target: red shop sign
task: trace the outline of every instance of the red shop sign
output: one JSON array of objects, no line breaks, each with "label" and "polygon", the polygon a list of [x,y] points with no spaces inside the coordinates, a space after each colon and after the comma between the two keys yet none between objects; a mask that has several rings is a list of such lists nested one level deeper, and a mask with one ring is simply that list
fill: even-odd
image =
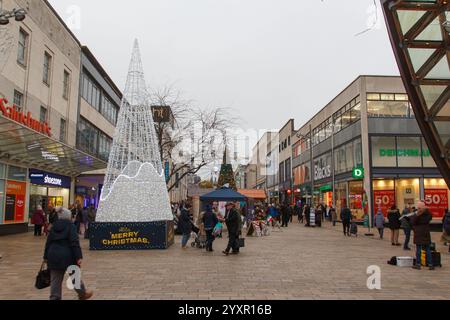
[{"label": "red shop sign", "polygon": [[41,122],[32,118],[31,114],[29,111],[26,116],[24,113],[17,110],[17,106],[14,104],[11,106],[7,106],[9,100],[0,97],[0,111],[3,115],[3,116],[26,126],[36,131],[47,135],[50,137],[52,136],[51,129],[47,122]]},{"label": "red shop sign", "polygon": [[427,206],[431,212],[434,218],[442,218],[444,215],[446,209],[448,209],[448,191],[444,189],[425,189],[425,202]]},{"label": "red shop sign", "polygon": [[375,211],[376,213],[381,208],[382,211],[385,217],[387,217],[387,214],[391,207],[395,205],[395,191],[393,190],[376,190],[378,191],[374,191]]}]

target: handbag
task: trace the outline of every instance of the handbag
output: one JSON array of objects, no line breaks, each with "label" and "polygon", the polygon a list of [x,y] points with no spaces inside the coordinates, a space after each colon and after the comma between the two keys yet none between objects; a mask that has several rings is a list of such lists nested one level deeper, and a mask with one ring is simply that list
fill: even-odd
[{"label": "handbag", "polygon": [[51,282],[50,272],[51,271],[45,268],[46,264],[47,263],[43,262],[37,276],[36,277],[35,287],[40,290],[49,287]]},{"label": "handbag", "polygon": [[245,246],[245,238],[239,238],[238,243],[240,248],[246,247]]}]

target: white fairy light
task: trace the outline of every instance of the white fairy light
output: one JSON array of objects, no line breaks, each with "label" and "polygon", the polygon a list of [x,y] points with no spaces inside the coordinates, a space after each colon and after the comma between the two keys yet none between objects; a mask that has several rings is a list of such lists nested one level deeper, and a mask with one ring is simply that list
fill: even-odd
[{"label": "white fairy light", "polygon": [[134,46],[125,88],[114,137],[96,219],[99,222],[149,222],[173,220],[170,203],[160,156],[158,140],[156,136],[152,112],[146,87],[138,43],[136,39]]}]

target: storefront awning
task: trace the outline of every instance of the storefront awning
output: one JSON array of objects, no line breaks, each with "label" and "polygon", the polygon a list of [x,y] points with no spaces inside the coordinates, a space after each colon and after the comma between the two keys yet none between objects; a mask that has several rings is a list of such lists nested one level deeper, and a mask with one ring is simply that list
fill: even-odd
[{"label": "storefront awning", "polygon": [[267,196],[265,191],[263,190],[259,190],[257,189],[253,190],[239,189],[238,192],[246,197],[250,199],[259,200],[263,200],[267,199]]},{"label": "storefront awning", "polygon": [[30,167],[74,177],[80,175],[81,173],[106,168],[107,163],[90,155],[68,146],[54,139],[0,115],[0,160],[7,160],[18,165]]}]

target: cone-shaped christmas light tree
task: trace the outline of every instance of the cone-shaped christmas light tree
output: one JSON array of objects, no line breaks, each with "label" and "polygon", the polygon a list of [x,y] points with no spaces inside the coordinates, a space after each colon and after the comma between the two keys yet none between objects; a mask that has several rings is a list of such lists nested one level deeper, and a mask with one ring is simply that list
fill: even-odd
[{"label": "cone-shaped christmas light tree", "polygon": [[103,188],[97,215],[97,222],[148,222],[173,220],[170,203],[160,157],[158,142],[155,130],[151,107],[145,81],[138,43],[136,39],[134,46],[121,106],[119,114]]},{"label": "cone-shaped christmas light tree", "polygon": [[222,164],[218,181],[218,187],[220,188],[224,187],[228,187],[234,190],[237,190],[232,166],[233,165],[229,164],[227,153],[227,148],[225,148],[225,150]]}]

